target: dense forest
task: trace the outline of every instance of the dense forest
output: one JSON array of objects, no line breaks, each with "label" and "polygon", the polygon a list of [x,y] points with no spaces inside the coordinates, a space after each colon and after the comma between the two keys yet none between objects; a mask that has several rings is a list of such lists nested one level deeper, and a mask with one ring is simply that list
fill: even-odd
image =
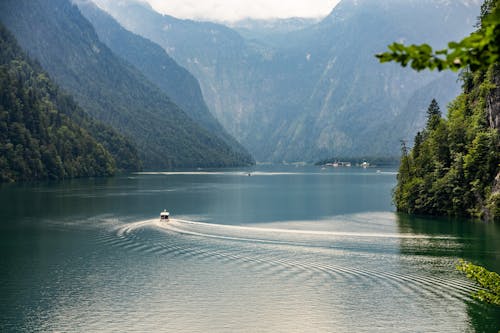
[{"label": "dense forest", "polygon": [[67,95],[56,86],[38,64],[27,58],[7,29],[0,24],[0,182],[40,179],[59,179],[90,176],[110,176],[118,169],[138,169],[140,165],[135,148],[121,136],[109,128],[93,120]]},{"label": "dense forest", "polygon": [[461,74],[463,92],[449,105],[446,120],[442,117],[440,108],[434,99],[427,110],[427,123],[425,129],[416,135],[413,148],[410,152],[402,141],[402,156],[397,185],[394,192],[394,200],[398,210],[406,213],[472,217],[500,221],[500,70],[499,61],[500,29],[500,5],[498,0],[486,0],[482,7],[477,31],[459,42],[449,43],[449,49],[434,52],[427,44],[406,46],[396,43],[390,46],[391,51],[377,56],[384,61],[398,61],[405,67],[409,62],[412,68],[419,70],[427,68],[448,69],[464,68]]},{"label": "dense forest", "polygon": [[433,100],[428,110],[428,121],[425,129],[416,135],[413,149],[409,153],[403,143],[403,153],[398,178],[398,184],[393,194],[398,211],[420,214],[480,217],[487,219],[500,219],[500,194],[498,190],[500,180],[498,178],[500,158],[500,139],[498,129],[489,121],[488,110],[489,100],[499,92],[494,82],[499,82],[499,70],[492,67],[486,72],[463,72],[464,92],[453,101],[449,106],[447,119],[443,119],[438,105]]},{"label": "dense forest", "polygon": [[462,72],[463,86],[463,93],[449,105],[447,118],[443,119],[437,102],[432,101],[427,111],[428,117],[426,127],[422,132],[417,133],[413,149],[409,152],[402,142],[403,153],[398,178],[398,183],[394,193],[394,199],[398,210],[409,213],[439,215],[476,217],[491,220],[500,220],[500,140],[498,118],[500,95],[500,73],[498,65],[493,64],[487,70],[467,71]]}]

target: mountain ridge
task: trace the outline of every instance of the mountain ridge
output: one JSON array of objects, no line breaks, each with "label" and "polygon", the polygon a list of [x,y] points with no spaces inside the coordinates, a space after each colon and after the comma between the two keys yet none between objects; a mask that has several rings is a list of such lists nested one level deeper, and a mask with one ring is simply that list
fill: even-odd
[{"label": "mountain ridge", "polygon": [[200,125],[223,140],[233,149],[241,155],[248,155],[247,151],[231,136],[225,130],[212,115],[205,103],[197,80],[184,68],[180,66],[158,45],[144,38],[125,29],[108,14],[99,8],[90,0],[76,0],[72,1],[77,5],[84,16],[90,21],[99,37],[115,54],[121,57],[138,69],[153,83],[172,99],[177,105]]},{"label": "mountain ridge", "polygon": [[[248,40],[229,28],[212,23],[179,20],[167,15],[161,15],[132,0],[118,3],[106,0],[94,0],[97,4],[107,11],[126,28],[154,41],[163,47],[174,59],[197,77],[208,105],[221,124],[246,147],[260,161],[312,161],[333,156],[396,155],[399,150],[399,139],[386,137],[388,126],[395,126],[397,120],[405,121],[410,118],[399,113],[419,113],[416,123],[423,124],[425,115],[421,114],[421,107],[411,109],[408,102],[421,88],[428,91],[418,93],[421,99],[437,98],[442,106],[452,100],[460,88],[455,78],[434,73],[414,74],[392,65],[380,66],[374,55],[382,51],[394,40],[419,41],[429,37],[432,46],[439,46],[470,33],[476,18],[476,2],[413,1],[408,4],[396,1],[362,1],[344,0],[337,5],[331,14],[315,25],[288,34],[275,45],[268,41]],[[418,128],[412,128],[407,139],[411,140]],[[437,29],[443,19],[447,20],[448,26]],[[442,81],[445,89],[435,86],[434,82]],[[399,128],[408,128],[408,124],[396,124]],[[427,25],[420,27],[423,17]]]},{"label": "mountain ridge", "polygon": [[98,119],[110,125],[133,140],[137,146],[146,169],[161,169],[177,167],[224,166],[251,165],[251,159],[236,152],[220,139],[199,126],[135,68],[119,58],[105,45],[101,43],[91,24],[83,17],[77,7],[65,0],[7,1],[0,3],[0,18],[13,31],[22,47],[38,59],[42,65],[63,88],[70,92],[84,109]]}]

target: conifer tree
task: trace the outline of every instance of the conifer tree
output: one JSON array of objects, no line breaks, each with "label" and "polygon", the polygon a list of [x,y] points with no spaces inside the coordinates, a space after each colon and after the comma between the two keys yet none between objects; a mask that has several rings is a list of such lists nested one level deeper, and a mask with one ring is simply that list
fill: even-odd
[{"label": "conifer tree", "polygon": [[[499,101],[500,91],[499,81],[500,73],[500,0],[486,0],[482,6],[478,26],[478,30],[458,43],[450,42],[449,49],[438,51],[434,54],[429,46],[425,44],[418,46],[414,45],[406,46],[396,43],[389,46],[391,51],[377,56],[381,61],[396,61],[405,66],[410,63],[412,68],[416,70],[428,69],[453,70],[464,69],[461,76],[464,82],[463,91],[449,106],[447,119],[442,120],[438,104],[433,100],[427,111],[428,118],[424,139],[419,132],[415,138],[415,146],[410,155],[414,157],[413,170],[408,169],[408,153],[403,151],[398,177],[398,183],[394,191],[394,200],[399,212],[439,215],[460,215],[480,217],[486,220],[500,221],[500,129],[495,126],[488,126],[487,109]],[[486,268],[462,261],[456,268],[482,287],[474,297],[489,303],[500,305],[500,277],[497,273],[489,271]]]},{"label": "conifer tree", "polygon": [[427,130],[431,130],[435,129],[441,118],[441,112],[438,104],[436,100],[434,99],[433,98],[427,110]]}]

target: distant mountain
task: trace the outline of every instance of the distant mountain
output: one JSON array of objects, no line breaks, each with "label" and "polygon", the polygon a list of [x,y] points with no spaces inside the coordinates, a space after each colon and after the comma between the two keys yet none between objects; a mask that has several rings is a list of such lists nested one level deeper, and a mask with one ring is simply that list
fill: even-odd
[{"label": "distant mountain", "polygon": [[293,18],[259,19],[251,19],[249,18],[233,22],[222,23],[235,30],[243,37],[248,40],[269,40],[273,41],[278,40],[284,35],[292,32],[301,30],[311,26],[319,22],[321,20],[317,18],[309,18],[291,17]]},{"label": "distant mountain", "polygon": [[331,14],[316,24],[284,34],[279,39],[263,34],[257,39],[247,40],[235,31],[218,24],[177,19],[167,15],[160,15],[145,4],[131,0],[114,1],[106,0],[94,0],[125,27],[159,44],[178,62],[198,78],[206,101],[220,122],[261,161],[308,161],[333,156],[398,155],[400,139],[411,139],[424,122],[423,108],[434,97],[443,106],[460,92],[455,76],[439,73],[414,73],[395,65],[379,64],[374,54],[384,51],[392,41],[424,42],[440,47],[449,41],[459,39],[472,31],[479,9],[480,1],[414,0],[342,0]]},{"label": "distant mountain", "polygon": [[[131,166],[138,161],[135,151],[118,134],[89,118],[70,97],[61,92],[39,65],[27,58],[13,37],[1,23],[0,26],[0,182],[45,179],[61,179],[65,178],[112,175],[116,170],[116,164],[114,158],[99,141],[104,137],[108,140],[117,143],[113,147],[123,152],[115,156],[124,157],[123,151],[128,152],[130,159],[126,162]],[[97,129],[102,137],[97,138],[92,136]]]},{"label": "distant mountain", "polygon": [[207,22],[200,22],[188,20],[180,20],[167,15],[160,15],[144,2],[131,0],[119,1],[96,0],[95,3],[109,13],[125,28],[149,39],[163,47],[171,57],[175,59],[180,65],[186,68],[198,79],[206,102],[210,109],[225,128],[250,150],[250,146],[242,142],[242,133],[254,131],[252,135],[258,135],[259,129],[246,122],[253,113],[252,105],[257,102],[255,98],[262,89],[266,84],[263,76],[261,81],[253,77],[262,71],[256,68],[256,62],[265,64],[260,51],[246,45],[246,41],[235,31],[223,25]]},{"label": "distant mountain", "polygon": [[199,84],[195,77],[182,67],[177,64],[160,46],[148,40],[125,29],[108,14],[99,8],[91,0],[80,0],[75,1],[82,13],[92,24],[100,40],[104,43],[116,54],[136,67],[153,83],[172,99],[172,101],[203,127],[219,137],[244,158],[250,161],[252,158],[244,148],[231,136],[227,132],[214,117],[210,112],[204,101]]},{"label": "distant mountain", "polygon": [[99,39],[92,26],[81,14],[77,7],[66,0],[5,0],[0,3],[0,18],[14,34],[23,48],[32,56],[36,58],[55,80],[76,98],[79,104],[94,117],[110,125],[129,138],[136,144],[145,168],[152,169],[205,166],[210,167],[245,165],[252,162],[250,156],[235,151],[221,139],[196,123],[132,65],[118,57],[105,45]]}]

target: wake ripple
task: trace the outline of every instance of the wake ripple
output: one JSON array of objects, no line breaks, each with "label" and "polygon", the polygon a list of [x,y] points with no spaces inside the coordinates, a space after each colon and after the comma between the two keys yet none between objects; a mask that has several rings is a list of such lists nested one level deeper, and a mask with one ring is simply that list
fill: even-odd
[{"label": "wake ripple", "polygon": [[[329,238],[334,239],[343,238],[364,239],[368,238],[373,240],[406,238],[419,239],[428,239],[433,237],[421,235],[405,235],[354,233],[304,230],[290,230],[284,229],[221,225],[174,219],[165,224],[155,219],[130,223],[101,235],[99,242],[105,245],[136,253],[161,256],[179,257],[185,260],[212,261],[216,260],[225,265],[232,265],[240,269],[249,270],[262,277],[277,278],[281,280],[320,281],[325,284],[344,283],[351,285],[378,285],[396,290],[400,293],[423,297],[431,297],[444,302],[451,299],[470,300],[470,295],[479,289],[473,284],[466,280],[433,276],[426,274],[415,274],[398,271],[375,270],[364,266],[360,267],[335,263],[336,259],[346,257],[343,251],[329,248],[330,253],[325,260],[313,260],[307,254],[316,248],[315,240]],[[444,236],[438,238],[449,240],[454,238]],[[323,252],[319,259],[326,258]]]}]

